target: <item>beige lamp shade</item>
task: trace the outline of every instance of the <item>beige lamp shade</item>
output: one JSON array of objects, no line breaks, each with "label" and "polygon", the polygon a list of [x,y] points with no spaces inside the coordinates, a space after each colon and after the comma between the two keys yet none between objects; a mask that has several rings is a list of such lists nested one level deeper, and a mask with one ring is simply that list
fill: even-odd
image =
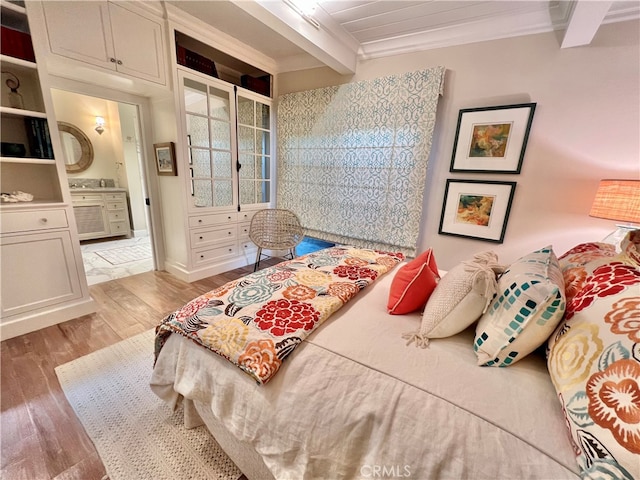
[{"label": "beige lamp shade", "polygon": [[589,215],[595,217],[619,221],[634,223],[640,223],[640,180],[630,180],[607,179],[601,180]]}]

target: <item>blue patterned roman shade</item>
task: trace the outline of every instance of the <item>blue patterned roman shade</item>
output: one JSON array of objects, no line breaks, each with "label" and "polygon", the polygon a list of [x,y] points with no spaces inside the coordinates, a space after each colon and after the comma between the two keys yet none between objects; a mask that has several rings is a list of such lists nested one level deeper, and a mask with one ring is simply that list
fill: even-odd
[{"label": "blue patterned roman shade", "polygon": [[440,67],[353,83],[288,94],[280,97],[277,114],[278,136],[278,206],[297,212],[308,235],[330,241],[370,248],[399,250],[410,256],[414,256],[418,237],[427,167],[436,117],[437,102],[443,91],[445,67]]}]

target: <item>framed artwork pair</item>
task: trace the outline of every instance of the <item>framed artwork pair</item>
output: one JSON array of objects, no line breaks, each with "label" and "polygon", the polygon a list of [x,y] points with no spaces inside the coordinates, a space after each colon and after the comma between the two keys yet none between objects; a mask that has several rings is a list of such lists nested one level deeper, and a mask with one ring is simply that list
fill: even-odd
[{"label": "framed artwork pair", "polygon": [[[535,109],[536,103],[463,109],[459,113],[450,168],[450,172],[510,174],[520,174]],[[516,182],[447,179],[439,230],[439,233],[500,243],[503,242],[510,210],[516,187]]]}]

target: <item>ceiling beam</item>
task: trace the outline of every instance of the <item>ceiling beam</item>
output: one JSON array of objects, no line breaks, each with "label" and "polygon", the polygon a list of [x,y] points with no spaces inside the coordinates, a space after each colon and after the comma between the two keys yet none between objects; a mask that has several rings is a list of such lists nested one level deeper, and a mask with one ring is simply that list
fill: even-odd
[{"label": "ceiling beam", "polygon": [[355,74],[359,43],[323,10],[318,6],[314,18],[320,25],[316,27],[307,21],[283,1],[262,1],[230,0],[237,6],[279,34],[295,44],[323,63],[339,73],[344,75]]},{"label": "ceiling beam", "polygon": [[590,44],[613,3],[612,1],[600,1],[578,0],[575,5],[567,26],[562,43],[561,48],[568,48]]}]

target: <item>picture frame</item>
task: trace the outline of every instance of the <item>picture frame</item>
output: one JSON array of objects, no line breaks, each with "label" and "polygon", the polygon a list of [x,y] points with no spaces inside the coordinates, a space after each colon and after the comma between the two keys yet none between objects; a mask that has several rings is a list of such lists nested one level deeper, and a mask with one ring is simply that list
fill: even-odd
[{"label": "picture frame", "polygon": [[177,170],[175,150],[175,146],[174,142],[168,142],[164,143],[160,143],[154,144],[155,157],[156,161],[156,166],[158,175],[177,176]]},{"label": "picture frame", "polygon": [[497,243],[503,243],[511,207],[516,187],[516,182],[447,179],[438,234],[442,234],[475,239]]},{"label": "picture frame", "polygon": [[461,109],[459,113],[450,168],[450,172],[520,174],[530,131],[536,107],[536,102],[510,105]]}]

